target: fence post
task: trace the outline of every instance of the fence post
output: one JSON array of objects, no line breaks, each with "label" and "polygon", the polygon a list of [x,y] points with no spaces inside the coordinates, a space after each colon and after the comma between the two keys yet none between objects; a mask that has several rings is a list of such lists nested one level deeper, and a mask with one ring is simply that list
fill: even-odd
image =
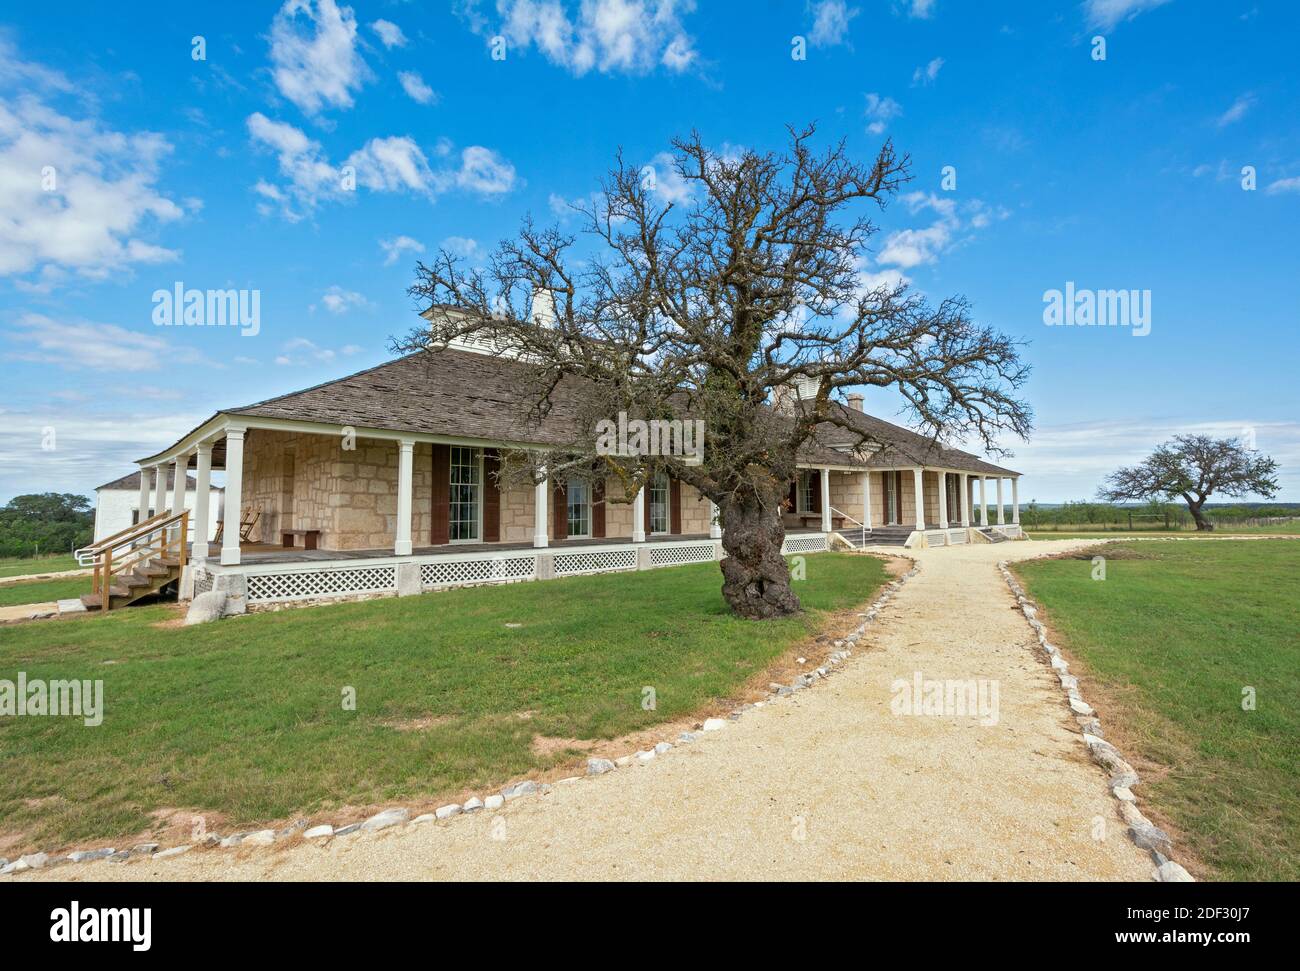
[{"label": "fence post", "polygon": [[107,613],[110,609],[111,588],[112,564],[113,552],[110,546],[106,551],[105,556],[102,583],[102,592],[101,611]]}]

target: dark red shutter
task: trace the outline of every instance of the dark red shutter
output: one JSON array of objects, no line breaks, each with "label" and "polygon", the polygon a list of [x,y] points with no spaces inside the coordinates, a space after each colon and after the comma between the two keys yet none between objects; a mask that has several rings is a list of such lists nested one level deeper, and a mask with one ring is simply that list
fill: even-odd
[{"label": "dark red shutter", "polygon": [[642,488],[644,517],[643,528],[647,537],[652,533],[651,522],[651,511],[650,484],[648,481]]},{"label": "dark red shutter", "polygon": [[670,532],[675,535],[681,534],[681,482],[673,477],[670,481]]},{"label": "dark red shutter", "polygon": [[592,482],[591,493],[591,533],[594,538],[605,538],[606,531],[605,482],[603,478],[597,478]]},{"label": "dark red shutter", "polygon": [[554,487],[553,494],[554,509],[553,514],[553,523],[554,539],[559,540],[567,539],[568,533],[567,486],[558,484]]},{"label": "dark red shutter", "polygon": [[809,473],[809,487],[812,491],[812,512],[816,514],[820,514],[822,510],[821,486],[820,475],[825,473],[813,471]]},{"label": "dark red shutter", "polygon": [[487,542],[498,542],[500,538],[500,490],[496,475],[499,468],[499,456],[496,449],[485,449],[483,455],[483,540]]},{"label": "dark red shutter", "polygon": [[889,472],[881,472],[881,489],[882,512],[881,525],[889,525],[889,510],[888,487],[887,479]]},{"label": "dark red shutter", "polygon": [[449,541],[450,466],[450,446],[446,444],[432,444],[431,523],[430,543],[434,545],[446,545]]},{"label": "dark red shutter", "polygon": [[788,511],[794,513],[798,511],[798,474],[792,482],[791,481],[788,498]]}]

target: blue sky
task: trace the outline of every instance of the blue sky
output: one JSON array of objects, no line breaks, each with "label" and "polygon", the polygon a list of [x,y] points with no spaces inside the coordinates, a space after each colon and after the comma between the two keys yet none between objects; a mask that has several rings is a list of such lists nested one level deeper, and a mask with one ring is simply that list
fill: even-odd
[{"label": "blue sky", "polygon": [[[619,146],[637,164],[655,164],[673,135],[697,128],[713,145],[779,148],[786,124],[814,121],[867,160],[886,136],[912,157],[914,180],[882,217],[866,273],[906,277],[932,298],[965,293],[978,317],[1027,341],[1037,432],[1006,464],[1025,472],[1021,498],[1051,501],[1092,496],[1102,475],[1179,431],[1243,434],[1283,463],[1283,500],[1300,501],[1300,418],[1296,385],[1300,203],[1300,77],[1293,54],[1300,12],[1284,0],[1098,0],[1078,2],[603,0],[426,4],[293,0],[276,4],[64,4],[56,17],[38,5],[1,15],[0,48],[0,498],[47,489],[88,493],[218,410],[301,388],[386,360],[386,340],[414,323],[407,288],[414,259],[445,245],[479,257],[523,218],[571,219],[564,203],[590,194]],[[260,329],[155,327],[151,294],[175,286],[260,291]],[[1045,326],[1044,292],[1070,282],[1081,288],[1151,291],[1151,329]],[[877,392],[867,406],[885,418],[897,417],[898,399]],[[357,173],[353,192],[338,187],[343,165]],[[942,186],[944,166],[956,167],[956,191]],[[1243,189],[1242,167],[1254,166],[1256,189]],[[505,37],[504,59],[493,58],[493,38]]]}]

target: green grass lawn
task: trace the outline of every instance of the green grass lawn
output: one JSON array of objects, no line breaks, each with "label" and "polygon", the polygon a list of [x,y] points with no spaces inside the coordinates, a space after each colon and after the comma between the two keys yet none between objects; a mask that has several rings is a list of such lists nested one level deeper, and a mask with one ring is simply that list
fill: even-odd
[{"label": "green grass lawn", "polygon": [[[1059,559],[1014,565],[1031,595],[1041,601],[1067,652],[1084,665],[1084,695],[1099,708],[1103,725],[1122,747],[1161,766],[1138,789],[1140,804],[1153,806],[1181,830],[1192,851],[1222,879],[1300,880],[1300,595],[1300,542],[1190,542],[1165,544],[1137,543],[1107,547],[1106,580],[1093,581],[1088,559]],[[1254,688],[1257,710],[1242,710],[1244,687]]]},{"label": "green grass lawn", "polygon": [[21,558],[0,558],[0,578],[33,574],[67,571],[81,568],[75,558],[69,555]]},{"label": "green grass lawn", "polygon": [[52,601],[60,599],[77,597],[91,592],[91,576],[47,580],[27,581],[0,585],[0,606],[7,606]]},{"label": "green grass lawn", "polygon": [[[167,807],[222,814],[227,831],[296,815],[488,788],[575,757],[575,750],[538,755],[533,738],[606,739],[688,715],[733,694],[740,685],[825,622],[825,613],[866,602],[887,578],[882,562],[870,557],[824,554],[807,557],[807,579],[794,585],[808,612],[799,617],[764,624],[735,619],[724,606],[717,563],[485,588],[259,614],[190,628],[153,626],[176,615],[165,606],[127,608],[107,616],[0,628],[0,677],[104,679],[104,724],[91,729],[70,718],[0,717],[0,820],[30,848],[47,849],[132,835],[150,828],[150,813]],[[641,707],[645,686],[656,689],[657,710]],[[355,711],[342,706],[344,689],[355,689]]]}]

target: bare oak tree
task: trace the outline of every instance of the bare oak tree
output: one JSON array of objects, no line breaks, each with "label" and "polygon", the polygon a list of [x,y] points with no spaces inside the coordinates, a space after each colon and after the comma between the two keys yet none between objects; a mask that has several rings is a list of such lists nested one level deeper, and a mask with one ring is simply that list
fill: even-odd
[{"label": "bare oak tree", "polygon": [[[735,612],[750,619],[788,615],[800,609],[781,550],[784,537],[781,508],[801,455],[818,445],[818,430],[838,426],[856,433],[857,451],[874,447],[832,402],[846,389],[868,386],[899,391],[914,425],[940,441],[974,436],[991,452],[1004,431],[1024,437],[1031,427],[1031,411],[1013,395],[1028,375],[1015,341],[970,319],[967,301],[957,296],[932,305],[905,285],[868,283],[867,243],[876,231],[867,207],[884,205],[908,179],[908,163],[886,143],[870,166],[850,160],[842,142],[816,152],[814,126],[790,131],[784,152],[723,154],[705,147],[698,134],[673,140],[673,201],[666,201],[653,171],[626,165],[621,154],[590,204],[578,208],[586,231],[579,237],[525,220],[517,237],[502,242],[485,265],[475,267],[447,251],[418,269],[410,291],[430,324],[392,342],[395,351],[436,350],[455,340],[475,340],[527,363],[528,420],[541,420],[562,396],[568,417],[577,411],[573,440],[545,457],[550,476],[599,473],[620,479],[625,489],[608,500],[628,502],[662,469],[716,503],[723,528],[723,594]],[[703,420],[706,438],[702,462],[669,455],[633,456],[599,454],[595,423],[622,413],[640,419]],[[522,456],[504,464],[502,475],[540,476],[538,461]],[[773,408],[779,398],[799,384],[806,392],[797,404]]]},{"label": "bare oak tree", "polygon": [[1181,435],[1160,446],[1147,458],[1136,466],[1121,468],[1107,477],[1107,485],[1098,490],[1099,499],[1113,501],[1183,498],[1199,531],[1212,531],[1215,527],[1204,515],[1202,509],[1207,499],[1216,493],[1230,497],[1240,497],[1253,494],[1272,499],[1278,489],[1277,464],[1273,459],[1252,452],[1238,439],[1217,439],[1204,435]]}]

